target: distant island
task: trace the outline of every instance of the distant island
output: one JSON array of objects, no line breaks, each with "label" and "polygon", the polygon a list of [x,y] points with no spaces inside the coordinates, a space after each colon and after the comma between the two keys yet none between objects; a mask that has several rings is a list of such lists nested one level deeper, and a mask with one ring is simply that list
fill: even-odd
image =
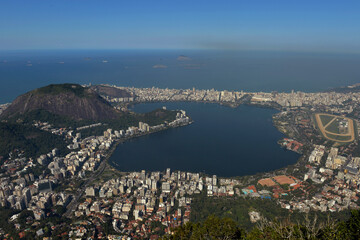
[{"label": "distant island", "polygon": [[176,59],[179,61],[189,61],[192,59],[190,57],[182,55],[181,55]]},{"label": "distant island", "polygon": [[168,66],[161,64],[157,64],[155,65],[151,68],[158,69],[163,69],[168,68]]}]

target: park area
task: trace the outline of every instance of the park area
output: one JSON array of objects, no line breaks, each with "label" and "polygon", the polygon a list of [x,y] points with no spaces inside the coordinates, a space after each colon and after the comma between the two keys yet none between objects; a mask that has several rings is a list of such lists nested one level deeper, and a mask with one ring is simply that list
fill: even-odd
[{"label": "park area", "polygon": [[349,143],[355,140],[354,122],[352,119],[345,117],[328,114],[322,113],[315,114],[315,118],[317,126],[321,133],[326,139],[339,143]]}]

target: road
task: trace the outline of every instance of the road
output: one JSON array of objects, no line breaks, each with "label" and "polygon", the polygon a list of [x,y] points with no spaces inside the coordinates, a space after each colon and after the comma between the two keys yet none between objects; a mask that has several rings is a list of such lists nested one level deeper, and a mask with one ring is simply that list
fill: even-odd
[{"label": "road", "polygon": [[71,215],[76,208],[79,200],[84,193],[87,187],[90,184],[98,177],[102,174],[106,167],[107,159],[101,162],[99,168],[93,173],[91,177],[88,178],[82,186],[82,187],[78,189],[75,195],[72,200],[67,207],[67,211],[65,212],[63,216],[66,217],[71,217]]}]

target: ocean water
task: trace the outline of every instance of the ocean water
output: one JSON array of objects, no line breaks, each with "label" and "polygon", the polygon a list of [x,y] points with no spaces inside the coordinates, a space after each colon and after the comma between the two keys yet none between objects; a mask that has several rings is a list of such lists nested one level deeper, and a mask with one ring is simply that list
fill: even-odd
[{"label": "ocean water", "polygon": [[169,109],[185,109],[195,122],[187,126],[168,130],[133,139],[119,145],[111,157],[110,162],[118,169],[124,171],[138,171],[143,170],[162,171],[169,167],[174,170],[181,170],[195,172],[204,172],[208,174],[216,174],[220,176],[239,176],[274,170],[295,163],[300,155],[296,153],[282,149],[276,142],[284,136],[272,125],[272,116],[277,110],[258,108],[244,105],[234,109],[216,104],[174,102],[172,103],[162,103],[140,104],[133,107],[134,112],[144,112],[165,106]]},{"label": "ocean water", "polygon": [[[76,50],[43,51],[14,51],[0,52],[0,103],[10,102],[17,96],[30,90],[52,83],[66,83],[71,82],[83,84],[93,83],[91,84],[107,83],[121,86],[175,88],[190,88],[228,90],[261,91],[289,91],[294,90],[311,92],[312,91],[322,91],[334,87],[356,83],[360,81],[360,55],[295,53],[277,52],[260,52],[199,50]],[[182,54],[191,59],[184,61],[176,60]],[[156,65],[163,65],[167,68],[152,68]]]}]

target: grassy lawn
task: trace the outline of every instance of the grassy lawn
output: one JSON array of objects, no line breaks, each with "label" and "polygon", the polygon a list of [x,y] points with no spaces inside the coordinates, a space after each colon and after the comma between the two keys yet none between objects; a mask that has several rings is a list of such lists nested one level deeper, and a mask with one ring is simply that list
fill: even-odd
[{"label": "grassy lawn", "polygon": [[331,133],[340,134],[339,127],[339,125],[338,120],[333,121],[329,126],[327,126],[325,130],[331,132]]},{"label": "grassy lawn", "polygon": [[124,174],[114,168],[108,164],[107,165],[104,171],[100,176],[95,179],[94,183],[103,183],[111,179],[121,178],[120,177]]},{"label": "grassy lawn", "polygon": [[358,126],[356,121],[354,120],[353,119],[354,129],[355,139],[357,140],[359,135],[357,134],[359,134],[358,131]]},{"label": "grassy lawn", "polygon": [[324,115],[320,115],[320,118],[323,126],[324,126],[330,122],[334,117],[332,116]]},{"label": "grassy lawn", "polygon": [[340,136],[326,133],[326,134],[329,138],[334,139],[340,141],[349,141],[351,138],[351,136]]}]

